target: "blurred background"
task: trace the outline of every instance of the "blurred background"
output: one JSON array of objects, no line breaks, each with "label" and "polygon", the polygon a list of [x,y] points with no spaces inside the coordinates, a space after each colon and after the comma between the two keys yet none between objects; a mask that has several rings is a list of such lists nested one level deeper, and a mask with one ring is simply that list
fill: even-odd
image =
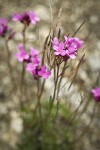
[{"label": "blurred background", "polygon": [[[83,51],[85,54],[85,58],[83,63],[82,63],[75,81],[75,85],[77,88],[76,93],[76,97],[78,91],[85,91],[87,95],[88,93],[93,86],[100,86],[100,82],[96,82],[98,78],[100,71],[100,0],[54,0],[13,0],[0,0],[0,18],[9,18],[9,25],[13,30],[17,32],[13,41],[10,42],[9,45],[12,56],[14,56],[17,51],[17,43],[22,42],[22,36],[20,32],[22,31],[22,25],[19,23],[15,23],[11,20],[11,16],[16,12],[22,12],[26,10],[32,10],[37,13],[41,20],[38,27],[34,27],[30,26],[30,28],[27,32],[26,38],[27,38],[29,45],[33,45],[41,49],[44,41],[49,32],[50,26],[52,23],[52,17],[50,7],[51,5],[52,9],[53,18],[54,20],[57,18],[60,8],[62,8],[62,11],[59,23],[59,26],[63,35],[68,35],[68,34],[72,35],[82,23],[85,20],[84,24],[76,36],[80,38],[85,41],[85,45]],[[8,75],[7,66],[7,59],[4,40],[0,38],[0,150],[12,150],[16,147],[16,143],[23,129],[23,122],[21,118],[18,110],[18,106],[16,104],[17,98],[16,89],[12,89],[10,79]],[[97,106],[98,104],[95,114],[94,120],[92,124],[88,133],[83,138],[78,141],[77,149],[88,150],[100,150],[100,105],[98,102]],[[87,118],[92,118],[91,112],[95,102],[91,99],[90,105],[88,109],[83,117],[83,125],[79,127],[83,130],[85,123],[89,122]],[[12,57],[11,62],[14,68],[13,72],[17,81],[20,82],[18,78],[19,78],[19,73],[20,69],[17,62],[15,57]],[[30,77],[26,83],[30,90],[32,85],[33,87],[34,81]],[[27,91],[29,98],[32,98],[36,90],[34,89]],[[38,32],[39,34],[39,40],[38,37]],[[49,87],[49,82],[48,85]]]}]

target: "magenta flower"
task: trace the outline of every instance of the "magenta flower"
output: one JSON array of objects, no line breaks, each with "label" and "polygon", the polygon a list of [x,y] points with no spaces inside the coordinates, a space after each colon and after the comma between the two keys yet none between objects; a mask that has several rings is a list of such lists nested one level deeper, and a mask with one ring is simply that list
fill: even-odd
[{"label": "magenta flower", "polygon": [[66,53],[70,58],[75,59],[77,54],[78,49],[82,47],[84,42],[78,38],[74,37],[76,38],[72,37],[68,38],[67,36],[64,36],[65,42],[66,47],[65,45],[66,49]]},{"label": "magenta flower", "polygon": [[39,65],[39,64],[41,60],[38,56],[36,57],[31,57],[31,61],[35,64]]},{"label": "magenta flower", "polygon": [[99,102],[100,100],[100,88],[94,88],[96,89],[92,89],[91,91],[94,97],[96,102]]},{"label": "magenta flower", "polygon": [[64,36],[65,42],[67,45],[68,46],[74,45],[76,49],[78,49],[82,47],[84,43],[83,41],[76,37],[69,37],[69,38],[66,36]]},{"label": "magenta flower", "polygon": [[70,45],[69,49],[68,47],[66,51],[66,56],[72,58],[70,59],[75,59],[76,58],[77,50],[75,45]]},{"label": "magenta flower", "polygon": [[41,60],[38,55],[39,53],[37,50],[31,47],[30,50],[29,56],[25,50],[23,45],[21,43],[18,47],[20,51],[20,52],[17,53],[16,56],[17,57],[19,62],[23,62],[23,61],[27,63],[26,66],[26,70],[32,74],[34,79],[38,80],[38,78],[43,77],[45,79],[46,79],[50,76],[51,72],[50,70],[47,70],[46,66],[44,66],[40,67],[40,62]]},{"label": "magenta flower", "polygon": [[52,45],[58,46],[60,42],[59,43],[59,39],[55,37],[52,42],[54,44]]},{"label": "magenta flower", "polygon": [[77,49],[82,48],[84,43],[83,41],[76,37],[73,39],[73,45],[75,43],[77,47]]},{"label": "magenta flower", "polygon": [[58,45],[54,45],[53,48],[55,50],[54,54],[57,55],[65,56],[66,54],[65,48],[64,50],[65,44],[63,42],[59,42],[59,44],[55,43]]},{"label": "magenta flower", "polygon": [[7,27],[8,20],[6,18],[2,18],[1,20],[0,18],[0,36],[3,37],[4,37],[6,33],[8,30],[8,25]]},{"label": "magenta flower", "polygon": [[36,24],[39,20],[40,22],[40,20],[36,13],[31,11],[25,11],[24,13],[18,14],[19,13],[14,14],[12,19],[14,20],[12,21],[20,21],[21,23],[25,23],[27,25],[31,24],[29,23]]},{"label": "magenta flower", "polygon": [[38,75],[44,78],[45,79],[46,79],[51,75],[51,71],[49,70],[47,70],[46,66],[42,66],[40,70],[38,71]]},{"label": "magenta flower", "polygon": [[59,55],[63,57],[63,58],[65,62],[68,58],[75,59],[77,54],[77,50],[83,46],[83,41],[77,38],[64,36],[64,41],[59,41],[59,39],[55,37],[52,42],[53,46],[54,51],[55,50],[54,54],[57,55]]},{"label": "magenta flower", "polygon": [[3,19],[0,19],[0,24],[3,25],[7,25],[8,21],[9,20],[5,18],[1,18]]},{"label": "magenta flower", "polygon": [[32,73],[33,71],[34,73],[35,68],[36,70],[37,64],[29,63],[28,63],[26,67],[26,69],[27,71]]},{"label": "magenta flower", "polygon": [[28,63],[26,69],[28,72],[32,73],[33,77],[33,78],[37,80],[39,77],[44,77],[42,78],[46,79],[50,76],[51,72],[49,70],[48,72],[45,66],[41,66],[43,67],[41,68],[40,70],[38,65],[37,67],[37,65],[32,63]]},{"label": "magenta flower", "polygon": [[39,70],[41,70],[36,67],[36,69],[32,71],[33,78],[36,80],[39,78],[38,73]]},{"label": "magenta flower", "polygon": [[26,70],[32,74],[34,79],[38,79],[39,75],[38,77],[38,66],[35,64],[31,63],[27,63]]},{"label": "magenta flower", "polygon": [[18,47],[20,51],[20,52],[17,53],[16,56],[17,57],[19,62],[21,62],[25,61],[29,59],[29,56],[25,50],[23,45],[21,44],[20,43]]},{"label": "magenta flower", "polygon": [[30,11],[29,14],[30,19],[32,24],[36,24],[39,20],[40,22],[40,19],[35,12]]},{"label": "magenta flower", "polygon": [[39,53],[38,50],[35,49],[31,47],[30,50],[31,61],[35,64],[39,65],[39,64],[41,60],[38,56]]},{"label": "magenta flower", "polygon": [[38,50],[35,49],[31,47],[30,50],[30,55],[33,56],[38,56],[39,53]]}]

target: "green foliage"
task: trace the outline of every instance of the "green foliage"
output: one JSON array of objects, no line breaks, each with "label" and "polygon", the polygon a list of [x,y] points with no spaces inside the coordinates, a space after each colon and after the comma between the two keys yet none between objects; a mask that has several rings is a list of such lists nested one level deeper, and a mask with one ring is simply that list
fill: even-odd
[{"label": "green foliage", "polygon": [[40,118],[39,117],[38,112],[35,112],[35,116],[32,110],[28,107],[29,108],[25,107],[22,111],[22,116],[24,123],[24,129],[22,133],[19,141],[17,150],[72,150],[74,149],[73,136],[73,130],[75,127],[75,122],[71,121],[73,122],[68,121],[71,115],[71,113],[65,104],[61,104],[60,103],[58,113],[57,111],[57,107],[55,104],[53,107],[51,113],[47,119],[47,115],[49,110],[49,105],[48,103],[44,103],[42,106],[42,122],[40,122]]}]

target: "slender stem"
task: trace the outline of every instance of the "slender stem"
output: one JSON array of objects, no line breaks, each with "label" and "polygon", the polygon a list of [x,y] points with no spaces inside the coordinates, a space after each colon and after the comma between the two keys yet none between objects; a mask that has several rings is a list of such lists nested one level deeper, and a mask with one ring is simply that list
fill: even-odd
[{"label": "slender stem", "polygon": [[26,46],[26,33],[27,25],[25,23],[24,26],[22,33],[23,37],[23,44],[25,48]]},{"label": "slender stem", "polygon": [[85,129],[83,130],[82,131],[82,132],[77,139],[76,137],[74,142],[77,143],[75,142],[79,141],[80,138],[81,140],[83,136],[88,133],[92,124],[93,123],[96,110],[97,106],[96,108],[97,104],[95,103],[93,108],[93,112],[92,117],[91,117],[89,122]]},{"label": "slender stem", "polygon": [[[21,76],[20,89],[20,96],[19,96],[21,108],[23,107],[23,101],[24,89],[25,75],[25,65],[23,61],[22,68]],[[23,41],[24,49],[26,46],[26,33],[25,35],[26,31],[26,27],[28,26],[24,25],[24,28],[22,32],[23,37]]]},{"label": "slender stem", "polygon": [[57,99],[57,104],[56,109],[57,107],[56,112],[54,119],[53,120],[55,121],[53,121],[55,125],[56,120],[58,115],[59,109],[60,100],[58,96],[60,89],[61,82],[63,78],[64,72],[65,74],[66,66],[67,62],[65,62],[63,67],[62,72],[60,75],[61,76],[57,76],[61,78],[57,81],[60,81],[58,82],[57,91],[57,97],[56,95]]},{"label": "slender stem", "polygon": [[37,94],[38,102],[36,107],[37,107],[39,114],[40,127],[42,124],[42,116],[41,103],[41,98],[40,91],[40,87],[39,78],[37,81]]},{"label": "slender stem", "polygon": [[52,66],[54,66],[54,84],[56,80],[56,58],[55,56],[54,61]]},{"label": "slender stem", "polygon": [[25,71],[25,64],[23,62],[22,67],[21,77],[20,88],[20,104],[22,108],[23,106],[23,91],[24,93],[23,88],[24,83]]},{"label": "slender stem", "polygon": [[45,80],[44,79],[40,88],[40,83],[38,78],[37,83],[37,97],[38,101],[36,105],[34,110],[34,114],[33,118],[34,118],[37,110],[39,111],[39,117],[40,121],[39,119],[40,123],[40,126],[44,127],[43,126],[42,113],[41,103],[41,99],[44,89],[45,84]]},{"label": "slender stem", "polygon": [[56,97],[57,84],[58,83],[59,75],[59,66],[57,66],[57,70],[56,81],[54,81],[54,87],[55,85],[54,89],[53,96],[51,100],[50,106],[46,119],[47,121],[51,113],[52,108],[53,108],[54,101]]},{"label": "slender stem", "polygon": [[56,78],[54,91],[52,100],[53,102],[56,96],[56,93],[57,85],[59,77],[58,78],[59,74],[59,66],[57,66],[57,74]]},{"label": "slender stem", "polygon": [[60,90],[60,88],[61,82],[63,78],[64,72],[65,74],[66,66],[67,62],[65,62],[62,70],[62,73],[61,73],[58,85],[57,94],[57,98]]},{"label": "slender stem", "polygon": [[8,41],[6,39],[5,44],[7,55],[7,61],[9,72],[9,73],[11,80],[12,84],[13,82],[14,88],[15,86],[15,80],[13,76],[13,71],[11,63],[10,64],[11,55],[8,44]]},{"label": "slender stem", "polygon": [[40,99],[41,99],[43,92],[45,84],[45,79],[44,79],[41,87],[40,96],[39,94]]},{"label": "slender stem", "polygon": [[55,125],[58,115],[59,111],[59,106],[60,102],[58,98],[57,100],[56,109],[56,113],[53,120],[53,125]]},{"label": "slender stem", "polygon": [[70,123],[71,122],[74,121],[77,116],[78,115],[78,119],[79,119],[79,116],[81,116],[77,114],[80,112],[78,112],[81,106],[86,98],[87,97],[83,97],[81,100],[80,104],[79,105],[74,112],[70,115],[68,119]]}]

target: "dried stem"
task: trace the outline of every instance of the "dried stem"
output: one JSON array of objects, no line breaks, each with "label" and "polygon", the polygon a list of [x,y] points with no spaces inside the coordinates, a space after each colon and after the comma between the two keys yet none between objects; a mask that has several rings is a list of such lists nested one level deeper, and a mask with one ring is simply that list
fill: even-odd
[{"label": "dried stem", "polygon": [[68,89],[69,91],[75,79],[80,66],[82,61],[83,61],[83,59],[85,55],[86,54],[84,54],[81,59],[77,67],[77,69],[74,76],[70,85]]}]

